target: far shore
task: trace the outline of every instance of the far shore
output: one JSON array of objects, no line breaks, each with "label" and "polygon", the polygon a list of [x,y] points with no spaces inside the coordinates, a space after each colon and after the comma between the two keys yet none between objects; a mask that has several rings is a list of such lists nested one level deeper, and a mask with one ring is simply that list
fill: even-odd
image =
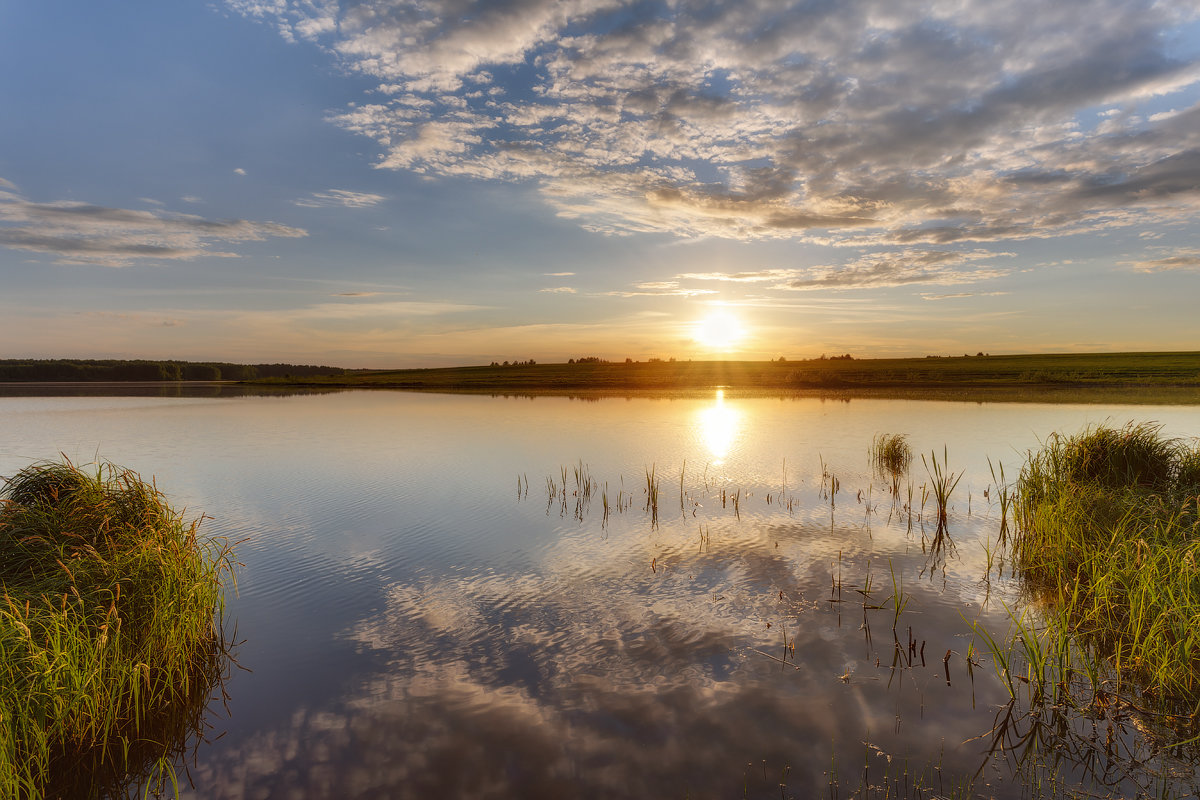
[{"label": "far shore", "polygon": [[721,388],[752,391],[836,390],[841,391],[924,391],[978,389],[1200,389],[1200,352],[991,355],[889,359],[832,358],[797,361],[689,361],[667,360],[538,364],[526,362],[499,365],[397,370],[361,370],[339,375],[271,378],[248,382],[257,385],[426,390],[554,393],[588,391],[682,391]]},{"label": "far shore", "polygon": [[[1179,352],[992,355],[881,359],[834,358],[758,361],[627,360],[613,361],[585,357],[572,363],[534,363],[530,361],[474,366],[387,370],[268,365],[276,374],[249,380],[25,380],[0,378],[0,395],[132,394],[170,396],[279,395],[373,389],[522,396],[560,396],[583,397],[655,395],[700,396],[721,389],[729,396],[772,395],[974,400],[981,401],[1200,404],[1200,351]],[[204,374],[188,362],[129,362],[185,374]],[[71,367],[63,372],[71,375],[98,362],[52,362]],[[46,362],[26,362],[44,369]],[[232,373],[239,365],[224,365]]]}]

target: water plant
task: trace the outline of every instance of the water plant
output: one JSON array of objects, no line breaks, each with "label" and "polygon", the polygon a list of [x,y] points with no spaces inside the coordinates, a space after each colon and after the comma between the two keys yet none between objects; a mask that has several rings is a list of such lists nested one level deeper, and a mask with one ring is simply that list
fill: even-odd
[{"label": "water plant", "polygon": [[685,510],[685,492],[684,488],[686,467],[686,459],[681,466],[679,485],[679,494],[681,515]]},{"label": "water plant", "polygon": [[[943,458],[940,464],[937,459],[936,453],[931,451],[929,461],[922,454],[922,459],[930,478],[933,496],[937,506],[937,529],[939,534],[945,534],[947,522],[947,512],[950,496],[961,479],[963,473],[954,474],[948,470],[948,451],[944,448]],[[921,506],[924,507],[924,498]]]},{"label": "water plant", "polygon": [[[1095,657],[1095,650],[1076,639],[1067,607],[1052,607],[1038,611],[1007,609],[1014,628],[1003,643],[977,624],[972,624],[1011,699],[997,710],[990,730],[976,738],[989,743],[985,760],[975,775],[977,779],[993,758],[1008,758],[1031,786],[1047,780],[1054,785],[1060,764],[1068,764],[1095,784],[1121,789],[1119,796],[1160,797],[1193,796],[1195,746],[1163,734],[1170,731],[1169,718],[1157,714],[1127,693],[1120,672]],[[968,655],[968,670],[974,665]]]},{"label": "water plant", "polygon": [[1130,424],[1120,428],[1101,426],[1070,437],[1053,435],[1039,452],[1030,454],[1019,477],[1013,550],[1020,573],[1033,593],[1058,610],[1056,615],[1117,677],[1140,686],[1141,702],[1170,719],[1187,719],[1187,733],[1193,736],[1200,708],[1200,502],[1196,494],[1197,447],[1163,437],[1157,425]]},{"label": "water plant", "polygon": [[993,465],[989,457],[988,462],[1001,512],[1001,517],[999,533],[999,543],[1002,547],[1006,543],[1009,531],[1009,518],[1013,511],[1015,498],[1015,489],[1010,486],[1006,478],[1003,463],[998,463],[999,473],[999,478],[997,478],[997,465]]},{"label": "water plant", "polygon": [[229,644],[222,621],[224,582],[231,575],[232,557],[228,542],[198,536],[199,520],[189,523],[169,507],[156,486],[130,471],[105,463],[86,471],[66,461],[33,464],[8,479],[0,500],[0,691],[0,797],[92,796],[123,791],[144,780],[147,770],[174,784],[173,759],[203,732],[203,712],[228,668]]},{"label": "water plant", "polygon": [[892,478],[893,486],[898,487],[898,480],[907,470],[912,459],[912,451],[905,434],[877,434],[873,439],[870,453],[872,465],[882,475],[886,475]]},{"label": "water plant", "polygon": [[652,525],[656,527],[658,523],[658,501],[660,485],[660,481],[656,475],[655,465],[652,465],[645,470],[646,488],[646,494],[647,496],[645,510],[651,514]]},{"label": "water plant", "polygon": [[892,627],[893,633],[895,633],[900,617],[908,604],[910,597],[905,591],[903,585],[902,577],[898,577],[892,560],[889,557],[888,561],[892,582],[893,594],[891,600],[893,615],[893,622]]}]

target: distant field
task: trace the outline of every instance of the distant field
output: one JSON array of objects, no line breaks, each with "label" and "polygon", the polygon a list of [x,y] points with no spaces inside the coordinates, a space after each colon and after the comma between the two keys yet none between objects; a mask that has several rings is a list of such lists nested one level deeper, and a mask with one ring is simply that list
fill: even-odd
[{"label": "distant field", "polygon": [[339,376],[267,379],[260,383],[314,386],[369,387],[435,390],[541,392],[707,389],[717,387],[752,390],[859,389],[935,389],[1049,387],[1109,388],[1132,387],[1200,387],[1200,352],[1165,352],[1159,353],[1062,354],[880,359],[781,361],[676,361],[557,364],[532,364],[377,371],[358,371]]}]

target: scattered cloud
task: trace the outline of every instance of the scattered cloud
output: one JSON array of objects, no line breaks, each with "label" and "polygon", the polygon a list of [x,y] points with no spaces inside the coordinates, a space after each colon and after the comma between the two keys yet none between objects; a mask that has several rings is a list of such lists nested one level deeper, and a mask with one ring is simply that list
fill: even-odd
[{"label": "scattered cloud", "polygon": [[238,257],[234,252],[211,249],[215,245],[280,237],[292,238],[307,236],[305,230],[276,223],[241,220],[210,220],[196,215],[115,208],[76,202],[35,203],[12,193],[0,193],[0,246],[53,255],[59,263],[125,266],[139,260],[189,260],[201,257]]},{"label": "scattered cloud", "polygon": [[1180,112],[1176,109],[1173,108],[1169,110],[1152,114],[1147,119],[1153,123],[1160,122],[1175,116]]},{"label": "scattered cloud", "polygon": [[231,9],[274,26],[288,40],[315,43],[349,70],[378,81],[369,101],[332,113],[331,122],[373,140],[380,150],[377,166],[420,174],[534,183],[559,214],[591,230],[613,233],[655,232],[736,238],[787,237],[854,246],[906,246],[1030,239],[1193,218],[1200,209],[1200,110],[1193,98],[1200,81],[1200,54],[1174,46],[1172,33],[1200,16],[1191,0],[1090,0],[1083,9],[1076,3],[896,0],[698,4],[604,0],[528,0],[482,5],[467,13],[461,0],[364,0],[348,5],[308,0],[226,0]]},{"label": "scattered cloud", "polygon": [[1158,258],[1151,258],[1133,261],[1122,262],[1122,266],[1130,267],[1137,271],[1146,273],[1181,270],[1190,271],[1200,271],[1200,250],[1180,250]]},{"label": "scattered cloud", "polygon": [[938,250],[906,250],[898,252],[870,253],[846,264],[817,266],[795,270],[775,288],[796,290],[878,288],[920,284],[950,285],[965,284],[1002,277],[1008,274],[1007,270],[986,266],[974,266],[971,262],[1009,256],[1013,254],[982,251],[961,252]]},{"label": "scattered cloud", "polygon": [[296,206],[315,208],[334,207],[361,208],[374,206],[386,199],[383,195],[336,189],[331,189],[325,192],[313,192],[308,196],[293,201]]},{"label": "scattered cloud", "polygon": [[998,291],[996,292],[965,292],[941,294],[926,294],[924,293],[920,296],[925,300],[930,301],[934,301],[950,299],[957,299],[974,297],[1003,296],[1010,292]]},{"label": "scattered cloud", "polygon": [[698,273],[684,273],[676,276],[676,280],[715,281],[739,284],[769,284],[770,289],[838,289],[886,287],[913,284],[961,284],[996,278],[1007,274],[1007,270],[976,266],[973,262],[1011,257],[1013,253],[982,250],[964,251],[911,248],[899,251],[874,252],[841,264],[820,265],[802,268],[779,268],[733,273],[716,272]]},{"label": "scattered cloud", "polygon": [[353,291],[351,292],[343,292],[335,293],[331,296],[340,297],[370,297],[377,296],[381,293],[372,291]]},{"label": "scattered cloud", "polygon": [[553,272],[551,273],[543,273],[544,276],[553,277],[569,277],[577,275],[575,272]]},{"label": "scattered cloud", "polygon": [[475,305],[433,301],[389,301],[369,303],[322,303],[298,309],[291,313],[293,317],[311,320],[320,319],[326,320],[361,319],[375,317],[395,318],[400,317],[424,317],[481,310],[486,307]]},{"label": "scattered cloud", "polygon": [[555,287],[551,288],[544,288],[539,290],[539,292],[548,293],[557,293],[574,294],[576,293],[576,289],[569,287]]},{"label": "scattered cloud", "polygon": [[608,296],[628,297],[645,296],[672,296],[689,297],[716,294],[714,290],[689,289],[681,287],[677,281],[663,281],[661,282],[645,282],[636,284],[633,290],[623,291],[612,291],[603,293]]},{"label": "scattered cloud", "polygon": [[243,168],[238,167],[233,170],[234,173],[240,176],[245,176],[248,172]]},{"label": "scattered cloud", "polygon": [[685,273],[675,276],[680,279],[742,283],[776,282],[794,277],[801,271],[792,269],[767,269],[756,271],[733,273],[714,272],[706,273]]},{"label": "scattered cloud", "polygon": [[200,204],[206,202],[201,198],[194,195],[185,195],[180,197],[181,201],[191,204]]}]

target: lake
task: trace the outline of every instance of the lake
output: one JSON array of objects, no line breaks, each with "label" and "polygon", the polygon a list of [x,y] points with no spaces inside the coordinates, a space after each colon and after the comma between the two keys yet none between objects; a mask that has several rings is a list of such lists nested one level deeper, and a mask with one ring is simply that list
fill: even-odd
[{"label": "lake", "polygon": [[[989,460],[1014,480],[1027,452],[1054,432],[1075,433],[1092,424],[1156,421],[1170,437],[1200,434],[1200,405],[1053,404],[775,396],[504,397],[363,391],[261,396],[212,390],[212,396],[0,396],[0,476],[61,453],[80,464],[103,458],[153,477],[176,507],[207,516],[201,531],[237,541],[237,585],[226,611],[240,641],[225,693],[209,712],[210,735],[180,767],[184,796],[211,798],[322,797],[507,798],[952,796],[1024,797],[1037,775],[1100,794],[1134,795],[1143,776],[1077,757],[1054,763],[1055,739],[1041,742],[1046,754],[1023,763],[1015,752],[989,756],[995,719],[1010,699],[974,624],[1003,640],[1011,618],[1027,606],[997,544],[1001,515]],[[916,455],[897,496],[870,464],[871,441],[883,433],[905,433]],[[920,454],[962,477],[950,499],[947,546],[935,547],[935,507],[919,505],[929,476]],[[1168,757],[1157,760],[1188,791],[1198,783],[1195,767]],[[1117,730],[1117,749],[1137,754],[1137,730]],[[648,474],[657,488],[657,516],[648,505]]]}]

